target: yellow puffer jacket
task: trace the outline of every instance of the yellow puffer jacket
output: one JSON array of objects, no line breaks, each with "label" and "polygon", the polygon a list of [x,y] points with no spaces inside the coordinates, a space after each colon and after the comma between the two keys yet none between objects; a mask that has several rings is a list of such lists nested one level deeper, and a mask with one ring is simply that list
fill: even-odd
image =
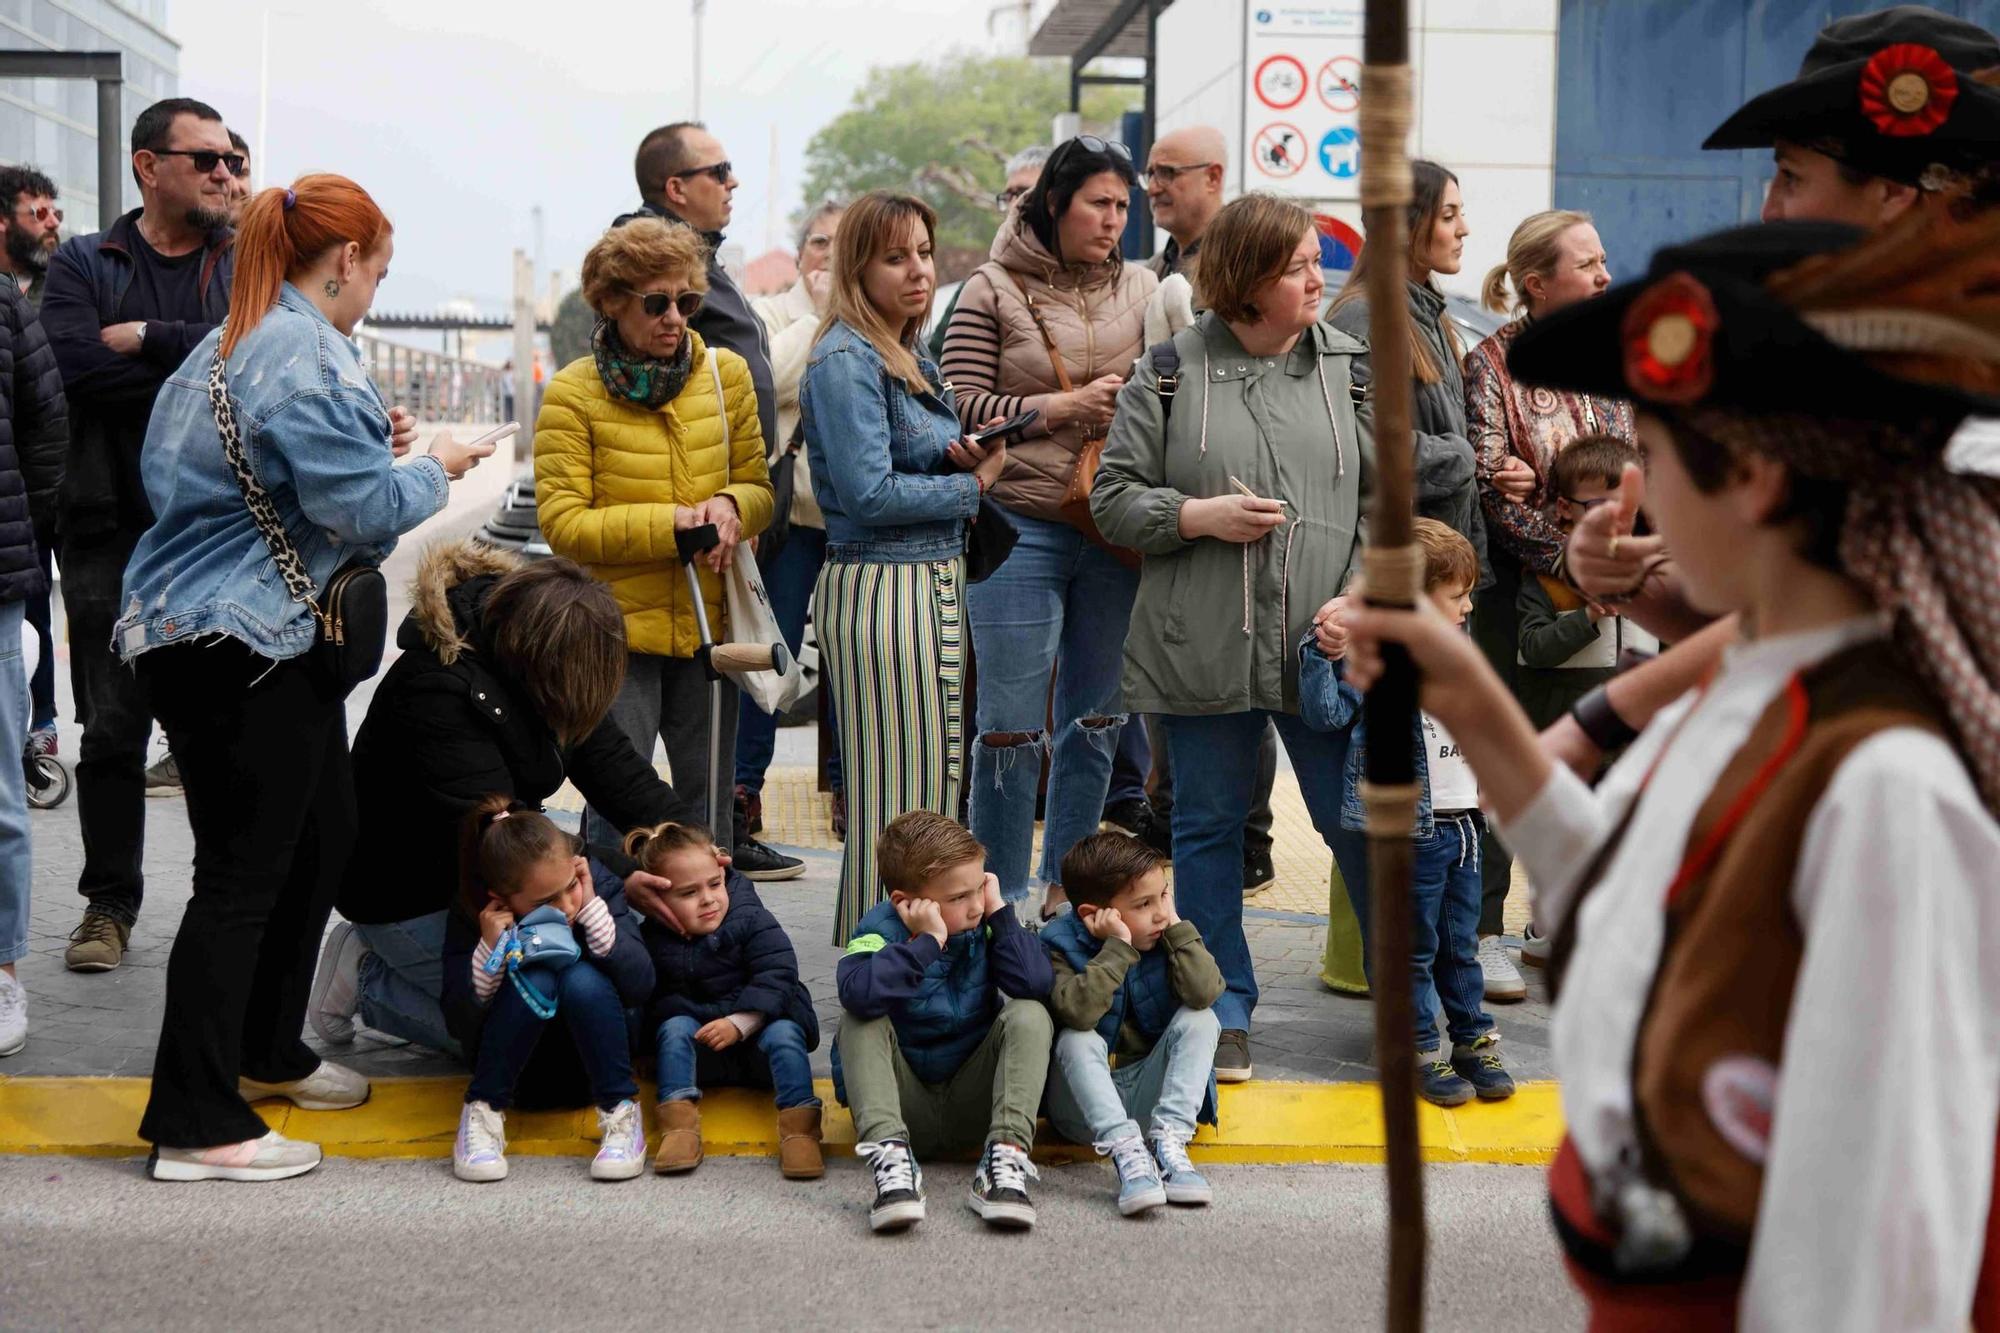
[{"label": "yellow puffer jacket", "polygon": [[[684,573],[678,563],[674,539],[676,513],[721,493],[735,499],[745,541],[762,531],[772,518],[773,502],[753,383],[745,360],[727,349],[710,349],[690,330],[693,360],[687,384],[675,400],[656,410],[610,396],[589,355],[566,366],[549,383],[536,423],[534,445],[538,519],[552,551],[580,563],[611,588],[622,611],[631,652],[692,658],[700,642]],[[721,579],[703,564],[698,566],[712,634],[725,637]]]}]

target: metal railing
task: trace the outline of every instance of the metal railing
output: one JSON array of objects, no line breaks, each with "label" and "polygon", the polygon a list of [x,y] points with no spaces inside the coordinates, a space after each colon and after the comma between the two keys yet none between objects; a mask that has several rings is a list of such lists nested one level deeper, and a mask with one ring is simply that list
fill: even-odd
[{"label": "metal railing", "polygon": [[358,339],[369,373],[386,402],[407,408],[422,422],[500,423],[505,420],[512,389],[503,370],[480,362],[421,349],[362,333]]}]

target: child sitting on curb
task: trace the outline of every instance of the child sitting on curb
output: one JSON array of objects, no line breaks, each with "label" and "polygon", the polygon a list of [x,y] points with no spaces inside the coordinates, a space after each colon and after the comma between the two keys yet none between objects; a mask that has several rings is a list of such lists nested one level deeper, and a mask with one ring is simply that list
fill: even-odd
[{"label": "child sitting on curb", "polygon": [[[1515,1086],[1498,1055],[1494,1020],[1483,1011],[1484,979],[1477,955],[1481,891],[1480,839],[1484,826],[1476,780],[1453,739],[1429,713],[1420,713],[1413,738],[1419,758],[1415,773],[1423,791],[1417,808],[1412,893],[1412,980],[1421,1096],[1443,1107],[1511,1097]],[[1325,732],[1352,728],[1341,826],[1360,832],[1367,827],[1361,791],[1369,739],[1361,722],[1362,694],[1344,680],[1344,663],[1328,660],[1309,631],[1300,641],[1300,713],[1305,725]],[[1471,592],[1478,576],[1478,559],[1470,543],[1445,523],[1419,518],[1412,535],[1424,554],[1424,592],[1449,622],[1462,628],[1471,607]],[[1453,1047],[1448,1061],[1441,1056],[1433,994],[1442,1002]]]},{"label": "child sitting on curb", "polygon": [[[1055,980],[1048,1005],[1063,1029],[1054,1044],[1058,1075],[1050,1084],[1049,1121],[1064,1136],[1111,1156],[1119,1178],[1118,1210],[1127,1217],[1170,1203],[1200,1205],[1212,1202],[1212,1188],[1186,1155],[1199,1117],[1214,1124],[1214,1056],[1221,1027],[1211,1007],[1225,986],[1219,969],[1192,924],[1178,917],[1160,856],[1142,842],[1123,833],[1104,832],[1084,838],[1063,858],[1062,879],[1074,910],[1043,927],[1039,938],[1050,955]],[[1150,1125],[1142,1139],[1140,1119]]]},{"label": "child sitting on curb", "polygon": [[744,879],[732,891],[726,874],[730,861],[705,827],[668,823],[630,833],[624,849],[647,871],[671,882],[641,930],[657,979],[647,1016],[656,1044],[660,1144],[652,1165],[661,1175],[692,1171],[703,1159],[699,1104],[703,1085],[770,1088],[775,1091],[781,1172],[787,1179],[815,1179],[823,1175],[820,1102],[814,1094],[808,1052],[818,1044],[818,1023],[809,994],[800,980],[794,947],[784,929]]},{"label": "child sitting on curb", "polygon": [[837,989],[844,1012],[832,1062],[836,1092],[854,1114],[858,1155],[872,1163],[876,1189],[869,1222],[875,1232],[903,1231],[924,1218],[923,1178],[914,1153],[952,1152],[984,1145],[968,1203],[990,1226],[1026,1228],[1036,1221],[1027,1181],[1038,1174],[1028,1157],[1047,1072],[1053,1025],[1043,1002],[1052,985],[1049,959],[1003,902],[996,877],[985,873],[986,849],[960,824],[931,811],[908,811],[879,834],[875,856],[888,898],[862,917],[837,969]]}]

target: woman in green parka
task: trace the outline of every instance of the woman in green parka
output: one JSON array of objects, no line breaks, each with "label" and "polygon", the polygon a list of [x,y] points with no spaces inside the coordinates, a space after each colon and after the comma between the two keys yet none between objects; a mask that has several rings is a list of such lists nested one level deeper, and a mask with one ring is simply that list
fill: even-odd
[{"label": "woman in green parka", "polygon": [[1195,283],[1204,314],[1174,338],[1167,366],[1157,352],[1142,357],[1120,396],[1092,496],[1092,512],[1107,539],[1142,552],[1141,582],[1125,648],[1123,708],[1162,716],[1178,779],[1173,823],[1176,893],[1182,915],[1198,927],[1228,986],[1215,1008],[1223,1029],[1215,1060],[1218,1081],[1241,1081],[1252,1073],[1247,1034],[1258,991],[1242,923],[1242,844],[1264,728],[1273,719],[1292,759],[1315,827],[1335,847],[1347,739],[1305,729],[1297,716],[1297,645],[1348,578],[1373,467],[1368,415],[1351,390],[1350,363],[1367,348],[1318,318],[1323,288],[1316,231],[1306,210],[1274,196],[1251,193],[1222,208],[1205,235]]}]

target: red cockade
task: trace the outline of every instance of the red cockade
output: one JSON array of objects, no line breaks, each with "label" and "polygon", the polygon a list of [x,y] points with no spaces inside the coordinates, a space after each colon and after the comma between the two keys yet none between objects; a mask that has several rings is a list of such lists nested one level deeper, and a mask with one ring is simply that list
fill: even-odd
[{"label": "red cockade", "polygon": [[1859,83],[1860,110],[1882,134],[1894,137],[1926,136],[1945,123],[1958,93],[1957,73],[1934,49],[1917,43],[1900,43],[1880,49],[1865,65]]},{"label": "red cockade", "polygon": [[1625,378],[1637,396],[1653,401],[1684,405],[1699,401],[1712,386],[1714,375],[1712,343],[1720,321],[1712,298],[1704,286],[1689,274],[1675,272],[1639,295],[1622,322]]}]

